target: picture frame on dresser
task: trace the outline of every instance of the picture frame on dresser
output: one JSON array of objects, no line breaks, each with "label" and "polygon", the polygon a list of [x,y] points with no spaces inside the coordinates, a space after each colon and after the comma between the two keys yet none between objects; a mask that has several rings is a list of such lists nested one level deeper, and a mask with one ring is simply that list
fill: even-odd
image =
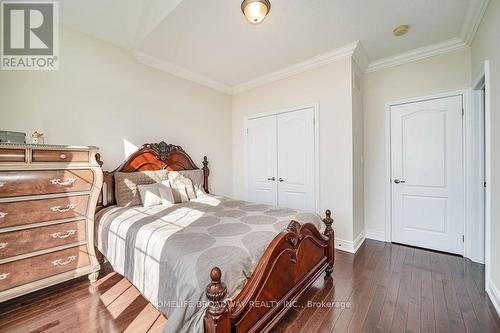
[{"label": "picture frame on dresser", "polygon": [[19,144],[0,144],[0,302],[86,275],[92,283],[97,280],[100,268],[94,249],[94,215],[103,180],[103,175],[97,147],[88,146],[35,145]]}]

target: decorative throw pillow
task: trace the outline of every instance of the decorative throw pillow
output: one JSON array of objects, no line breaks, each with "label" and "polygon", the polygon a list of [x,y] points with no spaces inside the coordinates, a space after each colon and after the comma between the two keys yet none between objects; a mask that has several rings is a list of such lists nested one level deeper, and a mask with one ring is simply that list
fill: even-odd
[{"label": "decorative throw pillow", "polygon": [[188,178],[179,173],[169,172],[169,178],[170,184],[173,190],[175,202],[185,202],[196,198],[192,181]]},{"label": "decorative throw pillow", "polygon": [[[161,204],[164,205],[170,206],[174,204],[175,202],[173,190],[168,180],[165,180],[160,183],[156,183],[158,184],[158,188],[161,200]],[[183,196],[187,198],[187,195]]]},{"label": "decorative throw pillow", "polygon": [[154,184],[141,185],[137,185],[137,187],[142,203],[143,207],[148,207],[162,204],[162,201],[159,189],[161,183],[152,183]]},{"label": "decorative throw pillow", "polygon": [[142,203],[137,189],[137,185],[145,185],[160,182],[168,179],[168,170],[159,170],[157,171],[130,172],[130,173],[117,172],[114,174],[115,186],[115,196],[117,205],[121,207],[139,205]]},{"label": "decorative throw pillow", "polygon": [[169,171],[169,179],[173,178],[178,174],[190,179],[192,182],[193,187],[197,198],[206,195],[206,193],[203,188],[204,178],[204,174],[202,169],[198,169],[196,170],[191,170],[173,171]]}]

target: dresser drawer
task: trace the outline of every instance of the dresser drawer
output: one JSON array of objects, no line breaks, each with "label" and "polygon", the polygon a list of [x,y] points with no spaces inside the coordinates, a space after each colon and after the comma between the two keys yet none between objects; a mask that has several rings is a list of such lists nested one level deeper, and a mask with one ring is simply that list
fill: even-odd
[{"label": "dresser drawer", "polygon": [[0,233],[0,259],[3,259],[15,256],[64,245],[86,240],[86,220],[66,223],[42,227],[4,233]]},{"label": "dresser drawer", "polygon": [[32,150],[32,161],[35,162],[89,162],[89,155],[88,151],[54,150]]},{"label": "dresser drawer", "polygon": [[90,261],[86,246],[81,246],[50,253],[4,264],[0,264],[0,291],[8,289],[58,274],[76,269],[81,267],[90,266]]},{"label": "dresser drawer", "polygon": [[94,173],[90,170],[42,170],[38,171],[10,171],[0,172],[0,197],[7,197],[31,195],[49,194],[70,192],[83,191],[89,191],[92,187],[94,179]]},{"label": "dresser drawer", "polygon": [[49,199],[45,199],[0,203],[0,228],[3,228],[12,226],[36,223],[53,220],[86,216],[88,200],[88,195],[82,195],[80,196],[73,196]]},{"label": "dresser drawer", "polygon": [[0,162],[25,162],[25,150],[23,149],[0,149]]}]

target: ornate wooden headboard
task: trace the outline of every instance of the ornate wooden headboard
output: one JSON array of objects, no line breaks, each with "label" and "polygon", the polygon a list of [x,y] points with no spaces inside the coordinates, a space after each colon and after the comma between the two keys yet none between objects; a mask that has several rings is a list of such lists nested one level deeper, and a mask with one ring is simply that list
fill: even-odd
[{"label": "ornate wooden headboard", "polygon": [[[199,169],[188,154],[180,146],[176,145],[168,144],[163,141],[159,143],[150,143],[142,145],[136,152],[129,156],[127,160],[116,169],[111,172],[104,171],[104,182],[98,202],[97,211],[105,207],[116,204],[114,186],[114,172],[121,172],[152,171],[166,169],[171,171],[192,170]],[[203,163],[204,182],[203,186],[205,191],[209,194],[208,183],[208,178],[209,174],[208,161],[206,156],[204,156]],[[98,161],[102,165],[99,154],[97,154]]]}]

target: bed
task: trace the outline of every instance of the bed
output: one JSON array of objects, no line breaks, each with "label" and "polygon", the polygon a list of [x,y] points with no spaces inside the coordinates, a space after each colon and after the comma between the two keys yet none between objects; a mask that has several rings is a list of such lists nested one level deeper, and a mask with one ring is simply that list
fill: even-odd
[{"label": "bed", "polygon": [[203,161],[203,187],[205,194],[187,202],[171,206],[131,207],[117,207],[114,195],[114,172],[152,171],[166,169],[170,171],[199,170],[190,157],[181,147],[160,142],[144,145],[113,172],[104,172],[104,184],[99,200],[95,223],[97,249],[116,271],[132,282],[149,301],[167,316],[166,332],[204,332],[208,333],[259,332],[270,330],[310,285],[324,272],[330,278],[334,262],[332,218],[328,209],[324,219],[313,213],[257,204],[209,194],[208,178],[209,172],[207,157]]}]

